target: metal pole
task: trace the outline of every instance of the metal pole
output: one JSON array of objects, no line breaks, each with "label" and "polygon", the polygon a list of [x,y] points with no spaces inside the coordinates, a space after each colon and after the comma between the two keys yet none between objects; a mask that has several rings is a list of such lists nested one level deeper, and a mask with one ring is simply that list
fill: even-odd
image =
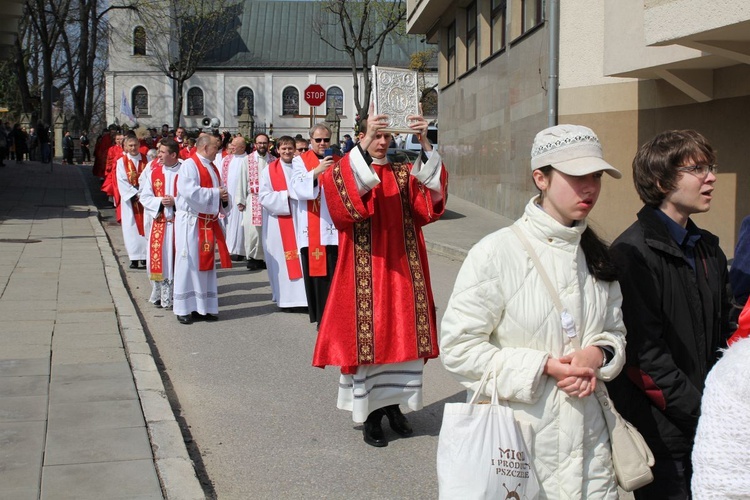
[{"label": "metal pole", "polygon": [[548,89],[548,128],[557,125],[558,117],[558,99],[559,77],[559,30],[560,4],[559,0],[549,0],[549,64]]}]

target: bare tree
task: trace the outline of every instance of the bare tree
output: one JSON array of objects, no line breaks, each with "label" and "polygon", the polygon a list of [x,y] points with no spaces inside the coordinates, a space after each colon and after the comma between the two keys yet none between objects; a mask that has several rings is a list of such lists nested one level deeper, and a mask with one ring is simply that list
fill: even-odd
[{"label": "bare tree", "polygon": [[[384,46],[389,36],[403,34],[406,15],[406,5],[404,0],[322,0],[322,13],[314,23],[314,30],[326,44],[337,50],[348,54],[351,64],[353,80],[353,93],[358,114],[362,118],[366,118],[369,108],[372,82],[371,84],[370,66],[379,64]],[[360,96],[360,75],[361,73],[364,89]]]},{"label": "bare tree", "polygon": [[413,70],[417,72],[417,84],[420,95],[420,101],[424,110],[432,109],[437,110],[437,101],[436,99],[437,93],[433,91],[437,88],[437,84],[427,85],[426,80],[426,74],[430,68],[431,64],[437,55],[438,49],[433,47],[428,49],[412,53],[410,57],[410,62],[409,69]]},{"label": "bare tree", "polygon": [[[151,64],[174,82],[175,88],[173,95],[173,128],[179,127],[184,98],[184,84],[194,74],[201,63],[210,55],[238,36],[239,14],[240,5],[237,0],[135,0],[138,16],[138,21],[145,30],[147,54]],[[133,33],[122,33],[119,37],[132,41]]]}]

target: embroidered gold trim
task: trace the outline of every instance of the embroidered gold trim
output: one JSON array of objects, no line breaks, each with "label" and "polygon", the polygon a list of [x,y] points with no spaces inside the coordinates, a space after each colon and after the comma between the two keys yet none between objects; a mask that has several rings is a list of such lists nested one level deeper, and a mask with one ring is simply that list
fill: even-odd
[{"label": "embroidered gold trim", "polygon": [[370,218],[353,224],[354,259],[355,277],[355,286],[357,342],[357,350],[358,364],[369,364],[374,363],[374,343],[372,281],[372,264],[371,229]]},{"label": "embroidered gold trim", "polygon": [[430,319],[427,287],[419,255],[415,226],[410,204],[408,188],[409,176],[409,169],[407,165],[393,163],[392,168],[396,177],[401,199],[403,214],[403,225],[406,254],[412,278],[415,307],[415,325],[418,356],[424,356],[431,355],[433,351],[432,341],[430,333]]},{"label": "embroidered gold trim", "polygon": [[358,212],[357,212],[351,199],[346,189],[344,180],[341,171],[340,163],[336,163],[333,168],[333,177],[336,189],[337,189],[341,198],[343,204],[350,216],[356,221],[362,220],[362,215]]}]

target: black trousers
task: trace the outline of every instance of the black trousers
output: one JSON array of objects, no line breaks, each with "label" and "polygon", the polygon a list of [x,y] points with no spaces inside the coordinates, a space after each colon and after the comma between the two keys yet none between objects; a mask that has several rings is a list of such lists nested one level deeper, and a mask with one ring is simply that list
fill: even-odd
[{"label": "black trousers", "polygon": [[86,162],[91,160],[91,158],[90,151],[88,146],[83,146],[82,144],[81,149],[81,162]]},{"label": "black trousers", "polygon": [[308,305],[309,318],[311,323],[320,323],[327,300],[338,257],[338,246],[334,245],[328,245],[325,247],[326,255],[326,276],[316,277],[311,277],[309,273],[309,247],[304,247],[300,249],[300,253],[306,294]]}]

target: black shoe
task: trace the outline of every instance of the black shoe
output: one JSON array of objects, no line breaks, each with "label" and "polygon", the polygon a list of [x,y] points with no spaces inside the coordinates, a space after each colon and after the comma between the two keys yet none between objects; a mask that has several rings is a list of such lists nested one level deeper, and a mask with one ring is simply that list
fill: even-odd
[{"label": "black shoe", "polygon": [[385,414],[388,419],[391,429],[401,436],[408,436],[413,434],[413,429],[408,421],[401,411],[398,405],[391,405],[383,408]]},{"label": "black shoe", "polygon": [[161,308],[162,307],[161,302],[161,300],[158,300],[154,302],[154,306],[157,308]]},{"label": "black shoe", "polygon": [[195,311],[194,311],[192,312],[191,313],[191,318],[194,320],[199,321],[204,319],[204,316],[199,313]]},{"label": "black shoe", "polygon": [[193,323],[193,319],[190,315],[186,315],[182,316],[178,315],[177,318],[178,322],[185,325],[189,325]]},{"label": "black shoe", "polygon": [[131,259],[129,268],[132,269],[138,269],[138,261],[136,260],[132,260]]},{"label": "black shoe", "polygon": [[247,269],[253,271],[257,270],[266,269],[265,261],[252,258],[248,258],[247,263]]},{"label": "black shoe", "polygon": [[385,437],[382,429],[381,422],[384,413],[382,409],[378,409],[371,413],[370,414],[364,424],[363,429],[363,433],[364,441],[368,444],[375,447],[384,447],[388,445],[388,442]]},{"label": "black shoe", "polygon": [[147,265],[146,260],[141,260],[140,263],[141,267],[145,269],[146,269]]},{"label": "black shoe", "polygon": [[218,316],[213,314],[208,313],[202,316],[205,321],[214,322],[219,320]]}]

